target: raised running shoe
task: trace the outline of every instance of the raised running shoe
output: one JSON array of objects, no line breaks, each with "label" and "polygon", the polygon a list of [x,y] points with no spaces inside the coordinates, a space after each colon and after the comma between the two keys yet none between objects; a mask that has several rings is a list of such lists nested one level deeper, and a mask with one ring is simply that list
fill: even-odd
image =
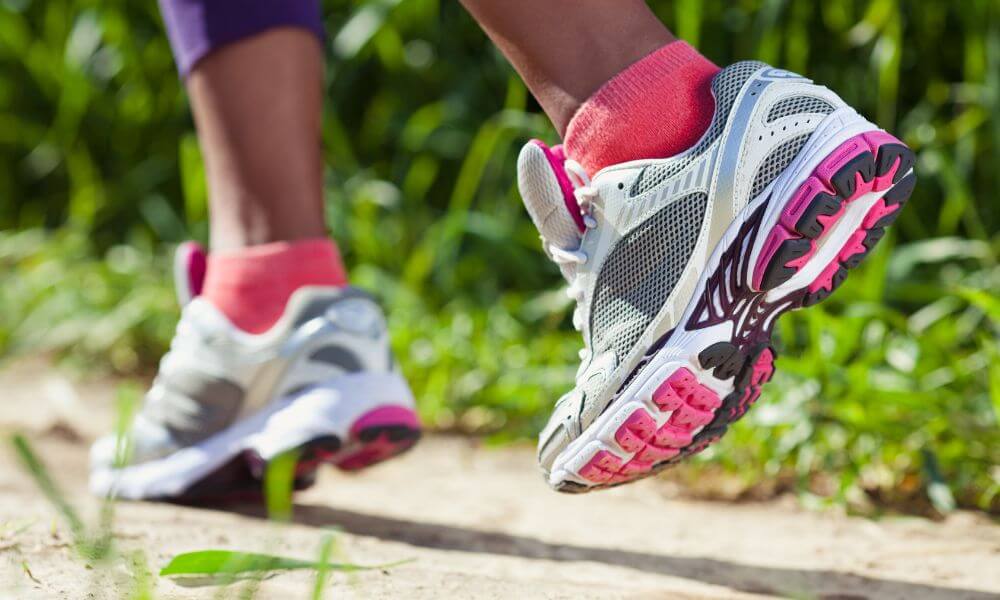
[{"label": "raised running shoe", "polygon": [[538,458],[549,484],[560,491],[577,492],[612,486],[647,476],[700,451],[715,441],[750,408],[773,373],[775,354],[770,335],[776,318],[787,311],[809,306],[825,299],[866,256],[895,219],[914,187],[914,155],[905,145],[858,114],[830,90],[796,74],[757,62],[739,62],[719,72],[714,79],[715,116],[701,140],[683,154],[658,160],[642,160],[606,167],[590,180],[577,163],[536,141],[525,146],[518,160],[519,184],[526,207],[542,236],[545,251],[560,266],[576,304],[573,323],[583,333],[584,347],[574,389],[561,398],[539,439]]},{"label": "raised running shoe", "polygon": [[199,247],[185,243],[176,253],[175,278],[183,313],[170,348],[129,432],[130,460],[123,466],[115,458],[123,454],[120,440],[112,434],[97,441],[91,451],[91,490],[96,494],[131,499],[157,499],[187,502],[215,502],[259,497],[266,464],[281,453],[296,451],[295,487],[300,490],[312,484],[318,465],[329,462],[345,470],[358,470],[408,450],[421,435],[413,397],[392,356],[383,312],[372,298],[356,288],[303,287],[292,295],[280,320],[267,332],[254,335],[239,330],[211,303],[198,295],[204,275],[204,253]]}]

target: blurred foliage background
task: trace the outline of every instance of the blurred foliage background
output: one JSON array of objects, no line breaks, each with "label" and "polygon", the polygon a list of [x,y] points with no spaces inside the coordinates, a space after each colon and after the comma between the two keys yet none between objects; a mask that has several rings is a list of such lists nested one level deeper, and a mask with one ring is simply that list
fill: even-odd
[{"label": "blurred foliage background", "polygon": [[[754,57],[810,76],[831,87],[880,125],[895,132],[918,152],[919,186],[893,233],[827,304],[780,320],[778,375],[760,404],[722,443],[672,475],[689,481],[723,471],[740,496],[794,490],[809,503],[837,502],[867,513],[888,506],[927,513],[963,506],[1000,511],[1000,281],[997,191],[1000,187],[1000,3],[993,1],[653,1],[652,6],[668,25],[719,65]],[[571,385],[580,340],[568,324],[569,307],[557,271],[545,259],[516,193],[514,165],[518,147],[531,136],[554,140],[554,132],[512,70],[456,2],[432,0],[324,1],[329,35],[325,142],[329,220],[358,284],[378,293],[390,312],[394,341],[428,424],[510,440],[530,437],[541,427],[554,400]],[[167,276],[173,244],[207,235],[206,192],[197,139],[153,0],[0,0],[0,357],[47,353],[89,371],[149,375],[167,346],[178,313]]]}]

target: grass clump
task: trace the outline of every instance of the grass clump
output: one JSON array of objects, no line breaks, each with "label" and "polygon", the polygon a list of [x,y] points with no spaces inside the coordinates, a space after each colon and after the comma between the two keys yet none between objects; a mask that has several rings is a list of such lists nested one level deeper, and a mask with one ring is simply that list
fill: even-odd
[{"label": "grass clump", "polygon": [[[116,565],[121,565],[129,577],[119,591],[132,600],[152,600],[156,597],[155,580],[143,551],[119,549],[114,530],[115,499],[110,497],[102,499],[99,520],[96,527],[90,528],[51,476],[49,471],[24,435],[14,433],[9,441],[23,468],[69,528],[76,556],[93,571],[93,588],[102,587],[101,578],[113,573]],[[246,581],[247,585],[238,593],[241,598],[255,597],[262,579],[277,572],[295,570],[311,570],[317,572],[310,596],[315,600],[322,598],[326,589],[330,571],[351,572],[388,569],[411,561],[400,561],[377,565],[362,565],[346,562],[332,562],[334,535],[326,532],[322,537],[317,559],[305,560],[270,554],[221,549],[208,549],[181,553],[174,556],[158,571],[158,576],[187,579],[196,578],[200,584],[219,585],[221,590],[232,584]],[[265,496],[269,519],[276,524],[287,523],[291,518],[292,478],[296,457],[292,452],[272,460],[268,466],[265,481]],[[127,424],[119,429],[118,448],[127,448],[127,425],[133,413],[130,402],[123,401],[119,407],[119,421]],[[28,527],[31,523],[7,526],[2,533],[11,537]],[[26,562],[22,560],[22,570],[29,579],[39,585]],[[116,464],[121,468],[128,466],[127,455],[123,449]],[[273,540],[280,539],[281,531],[277,527],[272,530]]]}]

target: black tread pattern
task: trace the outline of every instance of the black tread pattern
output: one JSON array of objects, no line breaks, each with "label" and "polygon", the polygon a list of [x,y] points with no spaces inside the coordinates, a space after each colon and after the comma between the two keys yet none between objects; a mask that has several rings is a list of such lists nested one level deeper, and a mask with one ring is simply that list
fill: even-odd
[{"label": "black tread pattern", "polygon": [[893,178],[893,184],[898,183],[900,179],[912,169],[915,161],[915,157],[912,151],[904,145],[900,144],[885,144],[879,147],[878,157],[876,161],[876,171],[879,176],[883,176],[889,172],[898,159],[900,163]]},{"label": "black tread pattern", "polygon": [[719,379],[728,379],[734,376],[742,366],[746,357],[740,353],[738,346],[729,342],[718,342],[704,349],[699,355],[699,363],[703,369],[712,369],[715,377]]},{"label": "black tread pattern", "polygon": [[830,216],[836,214],[841,208],[843,204],[842,198],[821,192],[810,202],[797,222],[794,231],[805,237],[814,240],[821,236],[824,230],[823,225],[819,220],[819,216]]},{"label": "black tread pattern", "polygon": [[797,268],[785,266],[790,262],[803,256],[811,249],[812,243],[810,239],[800,238],[786,240],[780,245],[766,268],[761,281],[761,290],[771,290],[786,282],[797,272]]},{"label": "black tread pattern", "polygon": [[841,197],[845,199],[851,197],[857,189],[856,175],[860,175],[865,182],[869,182],[874,179],[876,172],[875,157],[869,152],[865,152],[853,158],[836,172],[830,179],[830,183]]}]

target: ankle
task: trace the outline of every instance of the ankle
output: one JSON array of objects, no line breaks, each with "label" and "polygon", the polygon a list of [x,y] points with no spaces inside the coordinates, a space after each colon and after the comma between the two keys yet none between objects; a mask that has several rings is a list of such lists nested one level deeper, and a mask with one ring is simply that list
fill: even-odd
[{"label": "ankle", "polygon": [[[620,29],[614,36],[608,35],[607,24],[586,22],[591,28],[573,29],[576,40],[571,56],[560,57],[553,69],[547,76],[553,83],[552,90],[545,92],[543,104],[559,135],[565,135],[569,125],[581,107],[610,80],[652,53],[676,40],[658,19],[634,19],[615,24]],[[554,97],[556,102],[549,102],[549,97]],[[626,39],[629,43],[622,43],[622,39]]]},{"label": "ankle", "polygon": [[260,210],[250,207],[261,207],[263,203],[230,202],[226,204],[227,210],[211,210],[212,217],[210,235],[213,253],[243,251],[260,252],[280,243],[297,243],[321,240],[327,236],[323,215],[316,217],[309,211],[291,208],[285,211],[276,211]]}]

